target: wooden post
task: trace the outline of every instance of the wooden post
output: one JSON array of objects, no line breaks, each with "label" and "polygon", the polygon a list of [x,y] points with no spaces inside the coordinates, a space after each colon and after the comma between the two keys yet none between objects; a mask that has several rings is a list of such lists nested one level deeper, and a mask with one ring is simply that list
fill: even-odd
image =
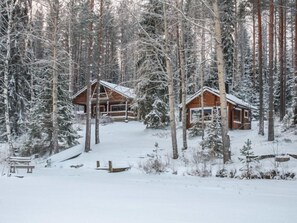
[{"label": "wooden post", "polygon": [[99,168],[100,166],[100,161],[96,161],[96,167]]},{"label": "wooden post", "polygon": [[112,163],[112,161],[109,161],[109,172],[113,172]]},{"label": "wooden post", "polygon": [[125,121],[128,121],[128,102],[126,99],[125,106]]}]

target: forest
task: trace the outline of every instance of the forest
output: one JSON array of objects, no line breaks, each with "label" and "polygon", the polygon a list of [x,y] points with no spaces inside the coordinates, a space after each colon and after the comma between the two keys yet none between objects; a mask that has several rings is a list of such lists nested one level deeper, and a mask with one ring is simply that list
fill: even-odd
[{"label": "forest", "polygon": [[[90,151],[91,117],[91,82],[103,80],[133,88],[136,96],[133,107],[139,118],[147,122],[153,122],[156,128],[163,126],[165,122],[170,125],[174,160],[178,157],[176,143],[176,118],[178,105],[182,104],[181,118],[184,130],[183,149],[187,149],[187,131],[185,127],[185,111],[184,106],[187,96],[197,92],[202,86],[208,86],[219,90],[223,96],[227,91],[258,108],[253,118],[259,121],[259,134],[267,136],[268,141],[274,141],[274,120],[279,120],[296,129],[297,119],[297,79],[296,75],[297,63],[297,0],[147,0],[143,1],[129,0],[2,0],[0,6],[0,143],[7,143],[12,155],[17,148],[22,155],[44,154],[54,154],[78,144],[79,135],[73,125],[75,118],[72,96],[83,87],[87,86],[86,138],[85,151]],[[224,161],[228,161],[228,131],[224,123],[224,113],[222,108],[222,137]],[[96,116],[96,142],[99,143],[99,112]],[[264,123],[267,119],[269,132],[264,133]]]}]

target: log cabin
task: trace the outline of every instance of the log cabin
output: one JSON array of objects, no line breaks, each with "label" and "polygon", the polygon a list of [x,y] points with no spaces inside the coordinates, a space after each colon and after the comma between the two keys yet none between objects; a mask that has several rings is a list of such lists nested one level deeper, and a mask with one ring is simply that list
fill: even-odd
[{"label": "log cabin", "polygon": [[[201,94],[203,94],[204,110],[204,123],[212,122],[213,118],[213,112],[220,112],[220,94],[218,90],[208,87],[203,87],[203,88],[188,98],[186,102],[187,116],[187,128],[189,128],[196,122],[200,120],[202,115],[201,102]],[[227,109],[228,125],[229,129],[251,129],[252,110],[256,109],[255,107],[247,103],[233,95],[229,94],[226,94],[227,104]]]},{"label": "log cabin", "polygon": [[[132,111],[131,106],[133,100],[135,96],[133,89],[105,81],[100,81],[100,98],[99,96],[100,104],[100,116],[105,115],[110,117],[115,120],[127,120],[136,118],[136,114]],[[84,87],[72,97],[73,105],[83,106],[83,112],[86,113],[86,103],[87,87]],[[91,102],[91,114],[93,118],[96,113],[96,94],[97,80],[93,80],[91,86],[91,93],[92,97]]]}]

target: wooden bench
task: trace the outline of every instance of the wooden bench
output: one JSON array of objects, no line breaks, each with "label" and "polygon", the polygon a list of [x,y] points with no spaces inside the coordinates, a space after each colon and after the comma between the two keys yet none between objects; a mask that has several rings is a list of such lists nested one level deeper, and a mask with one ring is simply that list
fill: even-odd
[{"label": "wooden bench", "polygon": [[131,169],[131,167],[127,167],[115,168],[112,166],[112,161],[110,161],[108,162],[109,166],[108,168],[100,168],[100,163],[98,160],[96,163],[97,167],[96,170],[107,170],[111,173],[121,172]]},{"label": "wooden bench", "polygon": [[27,173],[31,173],[33,172],[33,168],[35,168],[35,166],[29,165],[11,165],[10,168],[10,173],[15,173],[17,168],[22,169],[20,168],[27,169]]},{"label": "wooden bench", "polygon": [[9,157],[8,159],[8,163],[10,171],[10,173],[15,173],[16,171],[16,169],[27,169],[27,173],[32,173],[35,166],[29,164],[31,163],[31,157]]}]

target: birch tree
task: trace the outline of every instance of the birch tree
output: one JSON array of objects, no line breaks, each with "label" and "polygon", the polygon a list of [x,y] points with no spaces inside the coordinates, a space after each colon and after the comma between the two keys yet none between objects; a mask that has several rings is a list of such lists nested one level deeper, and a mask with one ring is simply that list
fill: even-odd
[{"label": "birch tree", "polygon": [[[180,17],[182,16],[178,16],[178,31],[177,29],[178,35],[178,42],[179,50],[178,48],[179,54],[178,52],[179,57],[179,61],[180,67],[179,66],[180,71],[181,81],[181,94],[182,101],[181,99],[182,107],[182,114],[183,144],[183,149],[186,150],[188,146],[187,145],[187,122],[186,101],[186,96],[187,90],[186,81],[185,60],[184,31],[184,23],[183,18]],[[181,10],[179,11],[183,12],[183,0],[177,0],[177,7]]]},{"label": "birch tree", "polygon": [[177,139],[176,134],[175,110],[174,95],[173,71],[172,70],[172,63],[169,56],[169,51],[170,53],[169,46],[169,39],[167,18],[166,5],[165,0],[164,3],[164,7],[163,5],[164,15],[164,19],[165,39],[165,44],[164,48],[165,50],[165,54],[166,66],[168,78],[168,87],[169,101],[170,121],[171,136],[173,153],[173,159],[177,159],[178,157]]},{"label": "birch tree", "polygon": [[102,69],[103,63],[102,64],[103,45],[103,40],[102,42],[103,36],[103,10],[104,0],[100,0],[100,4],[99,23],[98,42],[99,55],[98,68],[97,78],[96,91],[96,111],[95,130],[95,144],[99,144],[100,142],[99,128],[100,122],[100,81],[102,73],[103,67]]},{"label": "birch tree", "polygon": [[229,161],[230,159],[230,140],[228,134],[227,112],[227,108],[226,93],[225,89],[224,68],[224,59],[222,47],[221,42],[221,34],[220,19],[220,15],[217,0],[213,0],[214,21],[215,27],[214,26],[214,31],[216,42],[216,49],[215,47],[217,59],[218,75],[219,86],[220,96],[221,118],[222,130],[223,152],[223,162],[225,163]]},{"label": "birch tree", "polygon": [[[93,51],[93,23],[92,18],[89,18],[88,32],[88,70],[86,78],[87,85],[86,104],[86,125],[85,146],[85,152],[89,152],[91,149],[91,106],[92,92],[91,85],[92,71],[93,59],[92,55]],[[88,5],[89,3],[89,11],[90,15],[88,16],[92,17],[93,16],[94,4],[94,0],[89,0]]]},{"label": "birch tree", "polygon": [[[51,54],[52,60],[51,58],[52,78],[52,130],[53,128],[52,135],[52,139],[51,141],[53,148],[52,148],[54,153],[58,153],[59,151],[58,134],[59,125],[58,127],[58,67],[57,63],[58,57],[58,29],[59,15],[59,11],[60,5],[59,0],[51,0],[49,1],[50,13],[50,30],[49,28],[50,34],[50,39],[52,47],[51,48]],[[52,151],[50,151],[51,155]]]}]

